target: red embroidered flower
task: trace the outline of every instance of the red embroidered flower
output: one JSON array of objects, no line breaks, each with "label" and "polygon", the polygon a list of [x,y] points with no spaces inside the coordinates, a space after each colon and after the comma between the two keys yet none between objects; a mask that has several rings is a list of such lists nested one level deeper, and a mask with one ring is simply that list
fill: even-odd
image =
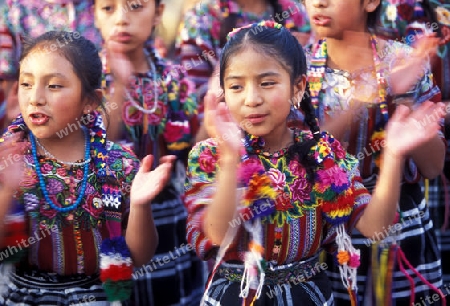
[{"label": "red embroidered flower", "polygon": [[290,197],[288,195],[287,197],[285,193],[281,193],[276,199],[275,202],[275,206],[277,211],[287,211],[292,208],[293,208]]},{"label": "red embroidered flower", "polygon": [[123,112],[122,116],[125,123],[126,124],[130,126],[133,126],[142,124],[143,115],[142,112],[135,108],[129,101],[125,101],[123,105]]},{"label": "red embroidered flower", "polygon": [[412,19],[414,13],[414,9],[412,5],[404,3],[397,6],[397,12],[401,19],[406,20],[408,21]]},{"label": "red embroidered flower", "polygon": [[305,178],[300,178],[296,180],[295,180],[291,187],[292,197],[293,200],[296,201],[303,202],[310,199],[311,186]]},{"label": "red embroidered flower", "polygon": [[334,141],[331,145],[331,147],[337,158],[341,159],[345,158],[346,152],[339,142],[338,141]]},{"label": "red embroidered flower", "polygon": [[251,158],[244,160],[240,165],[238,173],[239,182],[244,183],[248,183],[253,175],[253,174],[258,172],[260,171],[264,171],[264,169],[261,164],[260,160],[257,158]]},{"label": "red embroidered flower", "polygon": [[83,171],[81,169],[77,169],[76,175],[76,179],[79,180],[81,180],[83,177]]},{"label": "red embroidered flower", "polygon": [[168,122],[165,129],[164,136],[167,142],[171,143],[179,141],[184,135],[189,134],[189,129],[188,122]]},{"label": "red embroidered flower", "polygon": [[217,162],[217,156],[213,154],[213,153],[210,148],[207,148],[199,154],[199,162],[200,168],[201,170],[206,172],[207,173],[211,173],[215,170]]}]

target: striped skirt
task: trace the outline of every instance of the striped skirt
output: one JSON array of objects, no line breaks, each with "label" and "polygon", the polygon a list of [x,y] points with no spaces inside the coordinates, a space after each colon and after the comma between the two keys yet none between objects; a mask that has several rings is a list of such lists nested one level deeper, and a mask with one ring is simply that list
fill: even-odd
[{"label": "striped skirt", "polygon": [[[26,272],[22,271],[17,271],[11,273],[5,269],[9,264],[3,264],[0,272],[2,276],[3,280],[8,279],[6,286],[2,287],[2,291],[0,297],[0,305],[35,306],[66,306],[70,305],[77,306],[107,306],[111,304],[107,300],[106,295],[103,289],[98,275],[94,277],[63,277],[35,271]],[[122,303],[122,305],[130,305],[127,303]]]},{"label": "striped skirt", "polygon": [[[405,266],[407,276],[401,271],[394,256],[396,253],[389,249],[390,243],[387,239],[384,245],[375,244],[373,239],[368,239],[355,230],[352,235],[353,246],[361,251],[361,264],[358,270],[357,282],[358,288],[358,298],[360,305],[381,306],[410,306],[411,286],[408,277],[413,279],[415,288],[414,303],[425,302],[437,293],[429,288],[412,270]],[[402,215],[401,230],[395,234],[397,243],[401,248],[410,264],[430,283],[439,289],[442,285],[441,256],[429,210],[426,204],[419,184],[401,184],[400,209]],[[328,274],[332,283],[336,306],[349,305],[349,296],[342,283],[338,268],[334,263],[334,259],[328,254],[327,263],[329,267]],[[378,278],[387,266],[379,266],[379,257],[373,256],[383,254],[394,254],[390,266],[393,270],[391,275],[382,280]],[[376,239],[383,239],[389,236],[390,229],[380,233]],[[441,306],[441,300],[433,300],[433,306]],[[380,298],[381,293],[383,301],[377,301],[376,297]],[[382,282],[383,286],[377,285],[377,280]],[[369,190],[372,185],[367,185]],[[372,262],[372,258],[378,259]]]},{"label": "striped skirt", "polygon": [[[306,306],[330,306],[334,305],[329,279],[324,271],[317,272],[317,274],[305,281],[297,282],[285,282],[277,284],[264,285],[260,297],[255,301],[254,306],[295,306],[299,305]],[[228,279],[216,273],[211,282],[211,285],[204,299],[204,303],[200,306],[239,306],[243,305],[243,299],[239,297],[241,289],[241,282]]]},{"label": "striped skirt", "polygon": [[135,286],[132,302],[137,306],[176,306],[180,305],[198,306],[203,295],[206,278],[206,272],[205,265],[197,256],[186,240],[186,223],[187,213],[180,197],[172,187],[167,187],[152,203],[152,210],[159,237],[159,243],[155,255],[149,263],[141,268],[136,270],[133,275]]}]

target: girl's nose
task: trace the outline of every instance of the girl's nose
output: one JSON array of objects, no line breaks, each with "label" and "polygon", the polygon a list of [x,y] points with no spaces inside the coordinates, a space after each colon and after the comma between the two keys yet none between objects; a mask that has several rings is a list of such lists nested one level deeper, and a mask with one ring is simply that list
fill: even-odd
[{"label": "girl's nose", "polygon": [[255,107],[263,103],[263,100],[259,89],[254,86],[251,86],[246,90],[245,105],[251,107]]},{"label": "girl's nose", "polygon": [[31,89],[30,88],[29,102],[31,105],[36,106],[45,105],[46,103],[45,95],[44,94],[43,90],[36,86]]},{"label": "girl's nose", "polygon": [[[128,13],[129,9],[127,6],[127,4],[124,4],[124,6],[118,8],[116,12],[116,25],[121,25],[128,24],[129,20],[128,21],[129,15]],[[128,1],[127,2],[128,4]]]}]

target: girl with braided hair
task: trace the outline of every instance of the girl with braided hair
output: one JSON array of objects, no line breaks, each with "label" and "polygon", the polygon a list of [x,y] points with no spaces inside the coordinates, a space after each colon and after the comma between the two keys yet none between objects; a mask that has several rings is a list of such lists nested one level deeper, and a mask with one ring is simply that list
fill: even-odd
[{"label": "girl with braided hair", "polygon": [[155,156],[155,161],[166,155],[178,156],[169,182],[153,201],[152,210],[160,241],[153,260],[135,274],[135,288],[134,301],[136,305],[198,305],[204,285],[203,263],[198,259],[186,241],[186,219],[187,215],[182,199],[186,157],[191,147],[194,133],[191,122],[195,119],[196,107],[196,99],[193,86],[184,76],[180,68],[168,64],[156,54],[150,46],[149,39],[160,20],[164,7],[160,0],[143,1],[109,0],[96,0],[94,6],[95,21],[105,42],[104,48],[100,53],[103,63],[103,89],[108,102],[109,118],[108,137],[129,144],[140,159],[150,152]]},{"label": "girl with braided hair", "polygon": [[[399,106],[386,130],[385,153],[381,161],[382,169],[377,187],[372,196],[361,182],[357,159],[347,153],[338,140],[328,133],[319,130],[310,96],[314,88],[308,86],[306,60],[302,47],[290,31],[271,20],[237,29],[230,34],[220,59],[220,85],[224,92],[225,103],[217,97],[208,107],[216,112],[215,120],[217,136],[198,143],[190,153],[185,187],[188,212],[188,240],[195,248],[198,255],[205,260],[217,256],[201,305],[334,305],[334,297],[326,273],[327,265],[319,262],[319,254],[323,249],[333,253],[340,266],[340,275],[354,303],[359,252],[351,243],[349,233],[355,228],[370,238],[394,220],[400,188],[400,181],[404,160],[413,149],[437,135],[441,116],[437,116],[424,127],[415,125],[417,119],[435,112],[442,113],[443,104],[426,103],[413,112],[404,106]],[[288,127],[287,120],[292,106],[301,108],[311,131]]]},{"label": "girl with braided hair", "polygon": [[[226,41],[227,34],[235,28],[248,24],[258,22],[262,20],[272,20],[283,25],[292,31],[307,44],[310,28],[303,5],[293,0],[258,0],[254,1],[242,0],[204,0],[186,13],[177,44],[177,50],[182,64],[191,80],[195,83],[199,99],[198,109],[200,122],[202,122],[204,107],[203,99],[208,89],[208,81],[217,67],[217,63],[223,46]],[[198,131],[197,140],[207,137],[205,126],[207,122]]]}]

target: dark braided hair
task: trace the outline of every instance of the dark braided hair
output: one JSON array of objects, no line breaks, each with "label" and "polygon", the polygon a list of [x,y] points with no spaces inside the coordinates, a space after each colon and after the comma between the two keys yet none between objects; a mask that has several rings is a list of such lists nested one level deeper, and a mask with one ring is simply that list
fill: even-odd
[{"label": "dark braided hair", "polygon": [[425,17],[425,22],[430,20],[433,30],[434,28],[433,24],[437,25],[436,32],[440,38],[443,38],[443,35],[440,24],[438,20],[437,15],[435,11],[428,0],[422,0],[422,7],[424,11]]},{"label": "dark braided hair", "polygon": [[[227,41],[227,37],[228,33],[232,31],[235,27],[236,28],[240,17],[239,14],[235,13],[230,13],[228,16],[222,19],[220,27],[220,46],[221,48],[225,45]],[[280,5],[278,0],[268,0],[269,4],[271,5],[274,12],[274,16],[276,16],[276,14],[280,14],[280,16],[283,12],[282,6]],[[221,0],[221,8],[225,6],[229,0]],[[284,26],[284,18],[281,22]]]},{"label": "dark braided hair", "polygon": [[[257,25],[253,25],[249,28],[244,28],[232,35],[230,39],[223,48],[220,60],[220,85],[225,91],[224,83],[225,72],[228,66],[229,60],[243,50],[249,47],[278,61],[283,68],[288,72],[291,77],[290,82],[293,87],[301,78],[307,74],[307,69],[306,58],[302,47],[296,38],[291,34],[289,30],[283,27],[281,29]],[[308,175],[308,178],[312,183],[317,165],[310,151],[312,146],[316,145],[320,138],[320,131],[311,101],[308,82],[307,84],[300,105],[305,114],[305,122],[310,128],[313,135],[312,139],[297,142],[290,146],[286,155],[289,160],[296,159],[304,166]],[[295,100],[294,96],[291,100]]]}]

